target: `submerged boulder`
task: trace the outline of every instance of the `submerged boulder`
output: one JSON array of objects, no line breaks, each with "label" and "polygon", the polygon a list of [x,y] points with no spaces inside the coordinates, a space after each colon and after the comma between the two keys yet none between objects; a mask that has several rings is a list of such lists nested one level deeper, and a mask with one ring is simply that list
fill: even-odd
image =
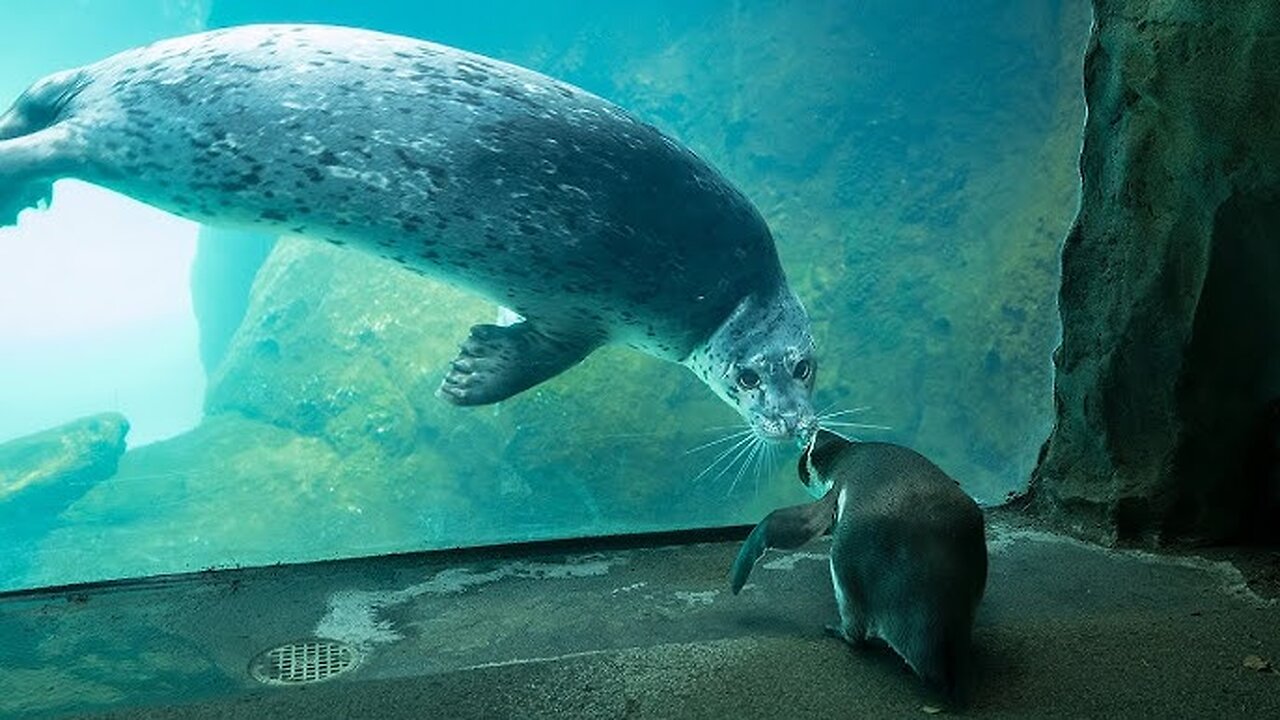
[{"label": "submerged boulder", "polygon": [[449,471],[431,452],[396,461],[361,455],[343,455],[321,440],[229,412],[208,419],[191,432],[127,452],[115,477],[96,486],[65,513],[65,523],[45,537],[23,583],[30,585],[53,585],[81,580],[84,567],[93,567],[95,578],[133,577],[241,565],[258,565],[402,551],[409,537],[428,545],[441,534],[432,519],[438,511],[464,519],[470,516],[468,502],[451,483],[436,481]]},{"label": "submerged boulder", "polygon": [[1280,4],[1270,0],[1136,2],[1132,0],[1095,0],[1095,25],[1084,72],[1088,115],[1081,166],[1084,200],[1063,252],[1062,341],[1055,357],[1056,424],[1030,488],[1031,507],[1082,534],[1109,540],[1152,542],[1189,538],[1224,540],[1254,536],[1280,527],[1279,426],[1267,409],[1280,392],[1280,135]]},{"label": "submerged boulder", "polygon": [[[701,429],[732,421],[733,415],[684,368],[620,348],[604,348],[561,376],[497,405],[475,408],[458,408],[434,396],[444,371],[473,324],[495,321],[499,310],[486,301],[362,253],[295,238],[285,238],[260,271],[246,317],[208,388],[205,413],[212,418],[229,412],[323,441],[343,457],[388,464],[387,484],[441,482],[482,500],[475,521],[496,520],[495,534],[511,538],[660,527],[665,516],[680,524],[732,523],[776,498],[789,499],[799,492],[798,484],[779,485],[758,495],[742,493],[726,503],[724,487],[689,490],[688,483],[715,456],[689,456],[683,452],[712,438]],[[442,471],[428,479],[411,475],[412,463],[428,454]],[[676,511],[668,507],[674,495],[691,499]],[[449,509],[436,507],[423,511],[445,517]],[[675,423],[670,411],[681,408]]]},{"label": "submerged boulder", "polygon": [[119,413],[105,413],[80,419],[52,429],[0,444],[0,528],[5,536],[11,537],[46,530],[60,513],[96,484],[113,475],[125,450],[129,422]]}]

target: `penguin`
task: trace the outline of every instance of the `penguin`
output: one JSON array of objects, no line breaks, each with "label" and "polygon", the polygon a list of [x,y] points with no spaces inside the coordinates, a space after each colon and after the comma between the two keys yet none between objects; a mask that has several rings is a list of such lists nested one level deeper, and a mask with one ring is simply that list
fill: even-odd
[{"label": "penguin", "polygon": [[730,586],[735,596],[743,588],[754,565],[769,548],[796,548],[831,529],[830,570],[840,621],[826,630],[856,648],[880,641],[893,650],[927,684],[957,706],[966,704],[972,682],[971,639],[976,610],[985,591],[988,563],[983,512],[952,478],[922,455],[906,447],[889,443],[851,441],[822,428],[814,435],[798,462],[798,477],[819,501],[775,510],[755,527],[741,548],[731,571]]}]

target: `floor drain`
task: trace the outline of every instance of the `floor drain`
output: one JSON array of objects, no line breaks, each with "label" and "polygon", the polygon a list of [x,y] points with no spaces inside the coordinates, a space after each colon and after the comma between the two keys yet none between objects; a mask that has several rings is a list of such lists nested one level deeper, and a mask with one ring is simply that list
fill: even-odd
[{"label": "floor drain", "polygon": [[250,671],[254,678],[263,683],[274,685],[300,685],[321,682],[353,669],[359,664],[360,654],[353,648],[337,641],[322,639],[311,639],[287,644],[264,651],[251,662]]}]

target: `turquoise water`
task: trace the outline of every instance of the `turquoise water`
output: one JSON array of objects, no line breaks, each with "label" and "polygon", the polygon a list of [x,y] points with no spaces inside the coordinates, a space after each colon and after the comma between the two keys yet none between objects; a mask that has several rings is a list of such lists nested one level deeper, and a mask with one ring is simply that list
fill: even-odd
[{"label": "turquoise water", "polygon": [[[19,227],[0,229],[0,546],[0,589],[194,570],[533,539],[754,523],[771,508],[806,497],[794,476],[794,448],[778,447],[771,462],[713,462],[723,444],[697,449],[735,431],[740,419],[687,370],[620,347],[606,347],[561,376],[495,406],[456,409],[432,397],[439,379],[471,324],[493,321],[498,309],[474,295],[410,274],[382,260],[300,239],[202,227],[85,183],[60,181],[49,210],[24,213]],[[1050,355],[1057,341],[1057,252],[1075,211],[1082,104],[1079,67],[1090,16],[1085,0],[965,3],[846,1],[468,2],[307,2],[86,0],[58,5],[16,1],[0,50],[0,106],[41,76],[161,38],[252,22],[325,22],[371,28],[446,43],[539,70],[612,100],[692,148],[740,188],[769,222],[788,280],[812,315],[820,365],[814,404],[875,427],[845,428],[861,437],[906,443],[931,457],[982,502],[993,503],[1022,488],[1051,422]],[[19,441],[98,413],[117,413],[130,423],[124,453],[111,418]]]}]

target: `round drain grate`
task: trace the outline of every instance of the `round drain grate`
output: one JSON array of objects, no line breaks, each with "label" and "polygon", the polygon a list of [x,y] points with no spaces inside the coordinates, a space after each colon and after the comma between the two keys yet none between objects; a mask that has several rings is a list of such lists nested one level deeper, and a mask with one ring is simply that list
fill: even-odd
[{"label": "round drain grate", "polygon": [[353,669],[359,664],[360,654],[353,648],[337,641],[322,639],[312,639],[287,644],[265,651],[257,656],[250,665],[250,671],[254,678],[263,683],[275,685],[299,685],[321,682]]}]

